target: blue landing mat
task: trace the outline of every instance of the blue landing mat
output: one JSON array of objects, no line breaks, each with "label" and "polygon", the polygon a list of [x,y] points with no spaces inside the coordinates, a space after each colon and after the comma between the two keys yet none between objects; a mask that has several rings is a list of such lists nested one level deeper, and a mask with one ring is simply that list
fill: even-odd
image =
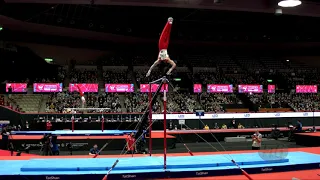
[{"label": "blue landing mat", "polygon": [[[72,161],[69,159],[34,159],[22,166],[21,171],[88,171],[104,171],[110,169],[116,159],[112,158],[95,159],[91,158],[92,159],[72,159]],[[211,155],[209,156],[187,156],[169,157],[167,160],[167,167],[174,169],[187,168],[212,167],[235,166],[231,161],[227,159],[225,155]],[[134,170],[157,169],[163,169],[163,157],[141,157],[137,158],[121,158],[115,169],[116,170]],[[234,160],[240,165],[257,165],[262,164],[283,163],[290,161],[287,159],[283,159],[266,161],[260,158],[258,153],[252,153],[244,155],[238,154],[233,156]]]},{"label": "blue landing mat", "polygon": [[136,132],[132,130],[106,130],[103,132],[100,130],[75,130],[73,133],[72,130],[57,130],[55,131],[12,131],[12,134],[17,135],[41,135],[48,134],[64,136],[112,136],[129,134],[132,132]]},{"label": "blue landing mat", "polygon": [[[163,170],[163,157],[148,157],[126,158],[120,158],[118,164],[111,173],[107,180],[132,179],[166,178],[170,177],[174,178],[191,177],[212,176],[241,174],[241,171],[228,160],[229,155],[208,155],[206,156],[196,156],[168,157],[167,162],[167,169]],[[1,180],[21,180],[30,179],[34,180],[47,179],[47,177],[53,177],[53,179],[66,180],[82,180],[95,179],[100,180],[105,175],[116,159],[112,158],[84,159],[60,159],[34,159],[23,161],[0,161],[3,166],[0,169]],[[272,172],[280,172],[300,170],[311,169],[318,169],[320,164],[320,155],[302,152],[289,152],[285,160],[265,161],[261,159],[258,153],[231,154],[232,158],[244,169],[250,174]]]}]

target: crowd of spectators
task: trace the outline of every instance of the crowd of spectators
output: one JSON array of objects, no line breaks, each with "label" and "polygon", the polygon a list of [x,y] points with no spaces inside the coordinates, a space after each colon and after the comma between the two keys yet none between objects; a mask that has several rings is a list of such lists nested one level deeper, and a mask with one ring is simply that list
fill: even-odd
[{"label": "crowd of spectators", "polygon": [[124,84],[132,82],[132,78],[129,78],[128,73],[129,72],[124,71],[116,72],[104,71],[103,74],[103,78],[105,83],[126,83]]},{"label": "crowd of spectators", "polygon": [[[60,68],[59,67],[57,76],[51,77],[42,78],[38,78],[34,79],[34,82],[41,83],[49,83],[54,82],[59,83],[63,83],[66,77],[66,70],[62,68]],[[28,79],[25,81],[28,83],[30,83],[30,80]]]},{"label": "crowd of spectators", "polygon": [[[246,60],[247,57],[234,58],[231,56],[210,58],[203,56],[191,57],[192,65],[202,67],[206,65],[212,67],[211,72],[205,72],[191,73],[189,77],[194,83],[209,84],[234,84],[234,92],[239,84],[263,84],[266,88],[266,80],[268,76],[264,76],[263,72],[267,71],[268,75],[277,73],[279,77],[278,85],[282,79],[285,85],[283,92],[287,92],[291,89],[295,89],[295,85],[300,84],[317,84],[320,77],[320,73],[312,69],[290,69],[290,65],[282,63],[278,64],[274,63],[269,59],[261,59]],[[66,69],[59,69],[57,76],[53,78],[41,78],[22,81],[32,84],[32,82],[63,82],[67,77],[73,83],[97,83],[101,81],[104,83],[131,83],[136,79],[136,90],[143,83],[160,78],[161,73],[158,68],[155,68],[149,77],[146,77],[147,68],[145,71],[134,71],[120,67],[117,69],[110,69],[101,71],[97,70],[75,69],[71,70],[67,75]],[[225,105],[236,104],[243,104],[238,95],[234,94],[230,94],[214,93],[210,94],[205,92],[198,95],[190,93],[169,92],[168,97],[167,112],[193,112],[198,109],[203,109],[208,112],[226,112]],[[320,98],[318,94],[274,93],[276,94],[263,93],[261,94],[247,94],[247,98],[254,104],[261,108],[277,108],[290,107],[296,111],[316,111],[320,110],[318,102]],[[85,107],[100,108],[110,108],[109,112],[143,112],[148,104],[148,93],[115,94],[109,93],[93,94],[86,94],[86,102]],[[50,94],[46,106],[46,112],[57,112],[66,113],[66,108],[78,108],[82,107],[79,93],[66,92]],[[149,67],[152,61],[150,61],[151,57],[136,56],[131,59],[135,66],[145,66]],[[128,63],[122,63],[125,57],[112,57],[105,65],[117,65],[121,66],[128,65]],[[5,105],[19,110],[19,106],[13,105],[15,100],[5,101],[3,97],[0,97],[0,105]],[[159,99],[152,108],[154,112],[161,112],[163,109],[162,100]],[[284,71],[280,71],[281,68],[288,68]],[[294,68],[299,68],[299,66],[291,66]],[[251,62],[256,64],[251,67]],[[204,64],[210,62],[209,64]]]},{"label": "crowd of spectators", "polygon": [[16,111],[21,112],[21,108],[19,106],[16,102],[15,99],[11,98],[10,94],[8,97],[7,95],[7,100],[4,95],[0,95],[0,105],[2,106],[6,106],[8,108],[12,109]]},{"label": "crowd of spectators", "polygon": [[151,81],[161,78],[162,77],[158,74],[161,74],[159,70],[155,68],[152,72],[149,77],[146,77],[146,72],[137,72],[135,73],[136,79],[138,85],[143,84],[147,84]]},{"label": "crowd of spectators", "polygon": [[290,101],[289,105],[296,111],[319,111],[319,102],[320,98],[318,94],[291,94]]},{"label": "crowd of spectators", "polygon": [[[107,112],[122,112],[121,105],[121,103],[118,95],[116,94],[108,94],[106,93],[98,95],[99,94],[88,94],[86,97],[86,102],[83,106],[79,93],[75,93],[63,92],[61,93],[56,93],[50,94],[46,104],[46,112],[53,112],[66,113],[73,112],[67,109],[70,108],[107,108],[109,109],[104,111]],[[89,112],[97,112],[99,111],[94,111],[90,110]]]},{"label": "crowd of spectators", "polygon": [[4,95],[1,95],[0,98],[0,104],[1,106],[5,106],[6,105],[5,102],[6,104],[5,100]]},{"label": "crowd of spectators", "polygon": [[81,102],[79,93],[62,92],[60,93],[54,93],[50,94],[46,104],[46,112],[54,112],[65,113],[67,112],[67,108],[80,108],[81,106]]},{"label": "crowd of spectators", "polygon": [[218,93],[216,94],[202,93],[200,97],[201,104],[205,111],[208,112],[225,112],[225,110],[223,106],[221,105],[228,104],[242,104],[242,101],[238,99],[236,95],[234,94],[226,94]]},{"label": "crowd of spectators", "polygon": [[185,93],[181,94],[176,92],[171,92],[173,93],[169,93],[167,103],[167,108],[168,112],[193,112],[196,110],[200,109],[200,106],[196,99],[195,95],[189,94],[190,93]]},{"label": "crowd of spectators", "polygon": [[[207,112],[224,113],[225,109],[223,105],[238,104],[242,105],[242,101],[238,98],[236,94],[227,94],[217,93],[215,94],[203,93],[198,96],[186,93],[181,93],[173,92],[168,94],[167,105],[167,111],[170,112],[186,112],[184,113],[193,112],[199,109],[203,109]],[[119,95],[116,93],[111,93],[95,94],[94,93],[86,95],[86,102],[85,107],[90,108],[109,108],[108,112],[121,113],[119,112],[139,113],[144,112],[148,104],[148,93],[130,93],[123,95]],[[294,111],[319,111],[320,103],[319,105],[320,97],[318,94],[294,94],[283,93],[269,94],[266,93],[262,94],[248,94],[248,97],[253,104],[259,105],[260,108],[279,108],[290,107],[294,109]],[[80,98],[79,93],[61,92],[63,93],[54,93],[50,94],[46,104],[46,112],[54,112],[67,113],[69,108],[78,108],[83,107]],[[160,113],[163,109],[160,96],[152,108],[154,113]],[[9,102],[4,100],[4,96],[0,96],[0,105],[11,106]],[[122,109],[122,103],[125,106]],[[120,97],[124,95],[124,99]],[[120,100],[123,99],[123,103]]]},{"label": "crowd of spectators", "polygon": [[111,109],[106,111],[109,112],[122,112],[122,109],[120,99],[118,94],[116,93],[104,93],[99,95],[97,94],[89,94],[87,100],[87,104],[85,105],[89,108],[109,108]]},{"label": "crowd of spectators", "polygon": [[98,78],[97,71],[95,70],[85,70],[73,69],[70,73],[70,81],[73,83],[96,83],[98,82]]},{"label": "crowd of spectators", "polygon": [[248,96],[252,103],[259,105],[260,108],[284,108],[288,106],[291,101],[291,95],[287,93],[278,93],[272,94],[264,93],[262,94],[248,94]]},{"label": "crowd of spectators", "polygon": [[[124,96],[126,96],[124,104],[125,107],[127,112],[133,113],[134,112],[144,112],[146,109],[148,105],[148,93],[131,93]],[[153,106],[152,109],[153,112],[157,113],[161,112],[161,105],[159,101],[157,100]]]}]

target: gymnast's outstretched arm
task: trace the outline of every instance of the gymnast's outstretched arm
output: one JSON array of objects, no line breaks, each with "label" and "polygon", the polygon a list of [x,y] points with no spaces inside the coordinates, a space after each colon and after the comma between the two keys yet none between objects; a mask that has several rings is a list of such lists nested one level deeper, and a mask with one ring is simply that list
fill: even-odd
[{"label": "gymnast's outstretched arm", "polygon": [[155,67],[159,64],[160,61],[161,60],[157,59],[150,68],[147,73],[146,77],[150,76],[151,72],[154,68]]},{"label": "gymnast's outstretched arm", "polygon": [[174,70],[176,68],[176,64],[173,60],[169,59],[168,58],[167,63],[171,64],[171,67],[167,73],[167,75],[170,75],[173,69]]}]

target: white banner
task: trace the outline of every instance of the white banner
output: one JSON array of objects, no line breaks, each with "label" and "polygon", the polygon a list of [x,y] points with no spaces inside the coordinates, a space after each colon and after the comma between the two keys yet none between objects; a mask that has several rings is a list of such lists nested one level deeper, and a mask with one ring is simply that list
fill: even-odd
[{"label": "white banner", "polygon": [[[283,113],[233,113],[209,114],[210,113],[203,115],[205,116],[201,116],[201,119],[207,120],[214,119],[231,119],[260,118],[299,118],[316,117],[320,117],[320,112],[287,112]],[[194,114],[167,114],[166,117],[168,119],[178,119],[189,120],[193,119],[195,120],[200,118]],[[151,119],[158,120],[162,120],[163,118],[163,114],[153,114]]]}]

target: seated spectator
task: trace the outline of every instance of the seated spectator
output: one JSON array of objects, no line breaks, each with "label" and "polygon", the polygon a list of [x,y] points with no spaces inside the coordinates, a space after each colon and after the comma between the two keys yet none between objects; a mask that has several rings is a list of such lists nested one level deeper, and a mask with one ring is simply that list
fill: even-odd
[{"label": "seated spectator", "polygon": [[240,122],[238,125],[238,129],[244,129],[245,128]]},{"label": "seated spectator", "polygon": [[89,94],[87,100],[87,107],[90,108],[108,108],[110,109],[106,112],[114,112],[114,113],[118,112],[118,113],[122,112],[120,99],[117,93],[104,93],[99,95],[97,94]]},{"label": "seated spectator", "polygon": [[75,92],[74,93],[66,92],[62,92],[60,93],[54,93],[50,94],[46,104],[46,112],[58,112],[63,113],[66,108],[80,108],[81,106],[81,102],[79,93]]},{"label": "seated spectator", "polygon": [[5,104],[5,99],[3,95],[1,95],[0,98],[0,105],[4,106]]},{"label": "seated spectator", "polygon": [[291,97],[291,102],[288,104],[296,111],[318,111],[319,109],[319,102],[320,98],[318,94],[292,94]]},{"label": "seated spectator", "polygon": [[259,105],[260,108],[280,108],[287,107],[288,103],[289,101],[290,103],[290,97],[288,94],[284,93],[280,93],[270,94],[265,93],[263,94],[248,94],[248,96],[253,103]]},{"label": "seated spectator", "polygon": [[[144,112],[148,106],[149,100],[148,93],[131,93],[126,95],[125,103],[124,104],[127,111],[128,112]],[[157,113],[161,112],[160,104],[159,101],[156,101],[152,108],[152,111],[156,113],[159,112]]]},{"label": "seated spectator", "polygon": [[235,94],[228,94],[218,93],[212,94],[206,93],[202,93],[201,96],[201,103],[203,106],[205,111],[208,112],[225,112],[224,108],[221,106],[224,104],[242,104],[242,101],[237,98]]},{"label": "seated spectator", "polygon": [[100,149],[99,151],[98,146],[96,143],[93,147],[93,148],[90,149],[89,154],[90,155],[94,155],[99,154],[100,156]]},{"label": "seated spectator", "polygon": [[199,105],[196,100],[195,96],[192,95],[188,93],[181,93],[171,92],[173,93],[169,93],[167,103],[167,108],[169,112],[193,112],[198,109],[200,109]]}]

